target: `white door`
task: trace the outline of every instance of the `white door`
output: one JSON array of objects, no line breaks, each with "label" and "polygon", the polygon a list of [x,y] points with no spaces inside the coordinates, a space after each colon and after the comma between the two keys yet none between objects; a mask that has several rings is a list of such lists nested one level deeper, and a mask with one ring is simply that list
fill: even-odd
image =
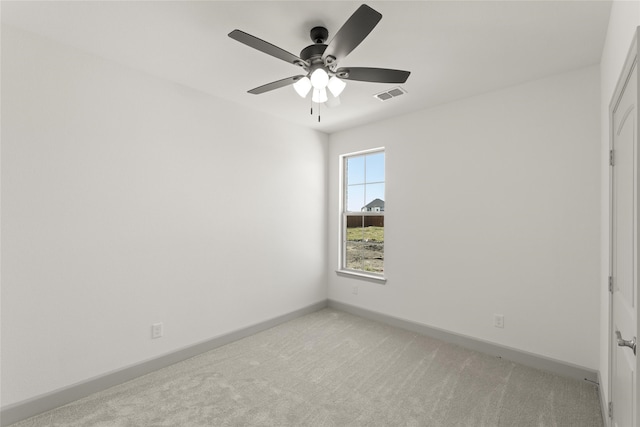
[{"label": "white door", "polygon": [[613,165],[611,169],[612,189],[611,210],[611,262],[612,290],[611,301],[612,306],[611,325],[611,407],[612,425],[618,427],[638,427],[637,362],[635,343],[637,339],[638,321],[637,265],[638,267],[637,198],[638,191],[637,178],[638,153],[637,146],[637,123],[638,119],[637,98],[638,83],[637,58],[637,38],[633,44],[610,107],[611,131],[611,147],[613,151]]}]

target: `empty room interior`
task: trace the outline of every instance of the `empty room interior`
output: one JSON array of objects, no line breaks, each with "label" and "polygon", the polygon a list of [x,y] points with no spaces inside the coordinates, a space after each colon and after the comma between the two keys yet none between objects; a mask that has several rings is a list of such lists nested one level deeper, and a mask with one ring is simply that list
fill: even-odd
[{"label": "empty room interior", "polygon": [[0,413],[2,426],[192,426],[207,425],[640,426],[635,340],[638,328],[637,28],[640,24],[640,1],[479,1],[277,1],[1,2],[1,258]]}]

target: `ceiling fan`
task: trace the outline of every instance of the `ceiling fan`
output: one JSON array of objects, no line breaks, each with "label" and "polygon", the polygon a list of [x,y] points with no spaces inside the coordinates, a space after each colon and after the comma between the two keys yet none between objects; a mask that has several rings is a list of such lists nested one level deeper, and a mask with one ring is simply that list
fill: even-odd
[{"label": "ceiling fan", "polygon": [[298,94],[304,98],[313,89],[312,102],[321,103],[328,101],[327,88],[335,98],[340,94],[347,84],[341,80],[384,83],[405,83],[411,72],[401,70],[361,67],[344,67],[338,68],[338,64],[362,42],[374,28],[382,18],[381,14],[370,7],[363,4],[358,8],[338,31],[328,45],[324,43],[328,37],[328,30],[323,27],[315,27],[311,29],[310,34],[313,44],[303,49],[298,57],[293,54],[263,40],[237,29],[228,34],[231,38],[269,55],[301,67],[306,73],[275,81],[252,89],[247,93],[260,94],[286,86],[293,85]]}]

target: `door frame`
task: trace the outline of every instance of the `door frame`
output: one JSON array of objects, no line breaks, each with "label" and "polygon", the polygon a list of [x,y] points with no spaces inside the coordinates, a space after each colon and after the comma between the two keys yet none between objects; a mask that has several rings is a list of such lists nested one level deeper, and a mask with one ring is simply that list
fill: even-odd
[{"label": "door frame", "polygon": [[[614,345],[613,318],[613,290],[611,286],[611,279],[613,275],[614,201],[614,175],[615,153],[613,145],[613,141],[615,130],[613,114],[622,93],[630,77],[634,67],[638,67],[638,59],[640,55],[638,41],[640,30],[640,25],[634,33],[630,47],[609,104],[608,118],[609,122],[609,232],[609,267],[607,288],[609,300],[608,305],[609,309],[608,340],[608,402],[602,402],[605,404],[603,416],[606,426],[611,426],[612,420],[608,405],[612,402],[614,350],[618,347]],[[636,359],[636,367],[635,371],[636,381],[636,391],[640,390],[638,370],[640,366],[640,353]],[[637,207],[634,219],[636,225],[635,234],[636,243],[640,241],[638,214]],[[640,143],[638,143],[638,137],[636,133],[636,168],[640,168]],[[634,401],[634,410],[640,420],[638,410],[640,406],[640,393],[636,392],[636,397]],[[637,271],[640,265],[638,250],[635,257],[636,275],[633,280],[638,281]],[[636,308],[640,307],[640,289],[636,284]],[[640,199],[640,185],[636,184],[635,194],[636,204]],[[640,108],[636,106],[636,123],[640,128]],[[636,329],[640,335],[640,316],[636,316]],[[613,152],[613,165],[611,154]],[[640,84],[637,89],[640,91]]]}]

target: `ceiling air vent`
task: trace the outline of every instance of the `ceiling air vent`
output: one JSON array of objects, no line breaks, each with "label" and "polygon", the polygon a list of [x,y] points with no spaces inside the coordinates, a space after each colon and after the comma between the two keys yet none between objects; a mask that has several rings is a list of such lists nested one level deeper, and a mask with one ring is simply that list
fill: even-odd
[{"label": "ceiling air vent", "polygon": [[399,87],[397,87],[390,90],[376,94],[373,96],[381,101],[386,101],[393,98],[400,96],[408,92],[405,91],[405,90]]}]

